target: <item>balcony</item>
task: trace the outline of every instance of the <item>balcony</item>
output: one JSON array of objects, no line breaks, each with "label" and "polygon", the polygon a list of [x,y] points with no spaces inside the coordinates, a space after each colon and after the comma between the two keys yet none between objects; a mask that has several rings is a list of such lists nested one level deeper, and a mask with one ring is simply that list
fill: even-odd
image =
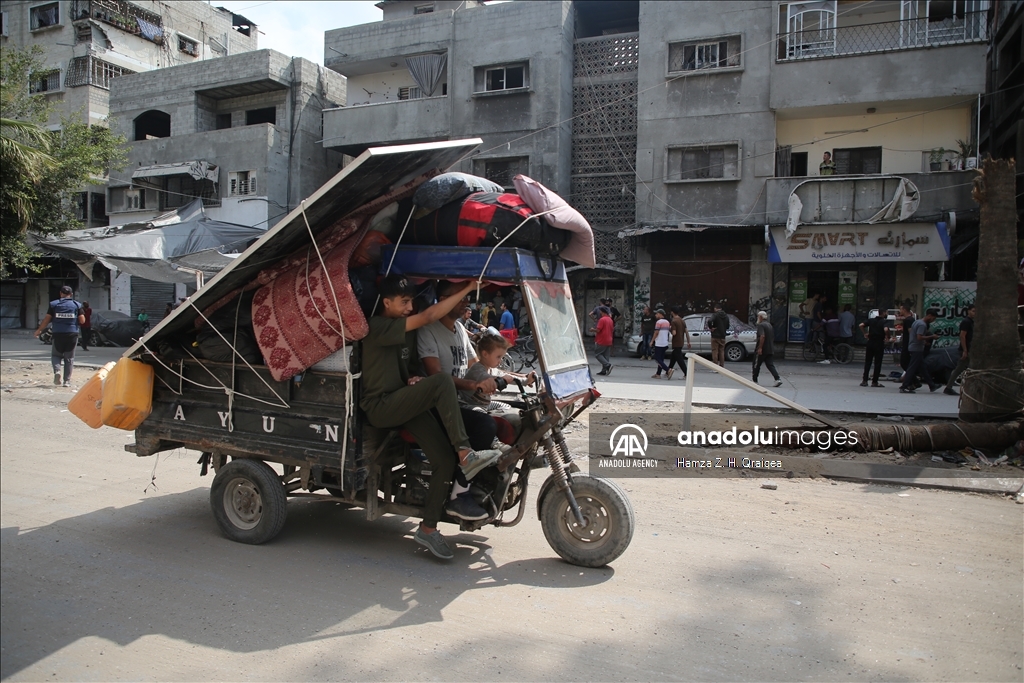
[{"label": "balcony", "polygon": [[987,12],[973,12],[936,21],[920,18],[847,26],[830,26],[825,22],[813,29],[779,34],[777,61],[782,62],[812,59],[817,59],[974,43],[984,43],[987,39]]},{"label": "balcony", "polygon": [[369,146],[447,139],[450,133],[449,100],[448,96],[440,96],[378,103],[324,110],[324,147],[351,154],[358,153]]},{"label": "balcony", "polygon": [[907,173],[888,175],[826,176],[770,178],[767,185],[767,224],[785,224],[789,209],[789,196],[795,192],[803,204],[799,224],[848,224],[865,222],[891,202],[901,179],[905,178],[917,188],[920,200],[918,208],[908,220],[931,222],[941,220],[944,211],[964,212],[978,207],[971,197],[973,179],[978,174],[974,171],[952,171],[929,173]]}]

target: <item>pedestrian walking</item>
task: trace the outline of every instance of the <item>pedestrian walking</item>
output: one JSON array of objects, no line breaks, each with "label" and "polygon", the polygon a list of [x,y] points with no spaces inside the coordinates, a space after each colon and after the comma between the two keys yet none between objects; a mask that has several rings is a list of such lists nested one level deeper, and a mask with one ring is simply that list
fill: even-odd
[{"label": "pedestrian walking", "polygon": [[910,362],[910,353],[909,349],[910,331],[916,319],[915,315],[909,307],[904,304],[899,307],[899,312],[902,330],[901,337],[901,344],[900,365],[905,374]]},{"label": "pedestrian walking", "polygon": [[965,316],[959,326],[960,355],[957,365],[951,374],[944,388],[944,393],[950,395],[958,395],[953,389],[956,379],[968,368],[969,362],[969,353],[972,343],[974,327],[974,318],[976,309],[974,304],[971,304],[966,307]]},{"label": "pedestrian walking", "polygon": [[673,306],[671,310],[671,331],[672,339],[671,343],[672,349],[671,356],[668,365],[668,375],[667,379],[671,379],[674,367],[677,363],[685,378],[687,372],[683,347],[684,342],[689,349],[692,350],[692,345],[689,333],[681,314],[682,309],[678,306]]},{"label": "pedestrian walking", "polygon": [[651,377],[655,379],[660,379],[664,370],[667,377],[671,376],[672,371],[666,366],[665,361],[666,351],[670,344],[671,328],[671,324],[666,318],[666,312],[662,309],[655,310],[655,330],[653,340],[654,354],[654,358],[657,364],[657,373]]},{"label": "pedestrian walking", "polygon": [[650,306],[645,305],[640,316],[641,339],[639,351],[641,356],[641,360],[650,360],[653,358],[652,341],[654,332],[655,316]]},{"label": "pedestrian walking", "polygon": [[92,310],[88,301],[84,301],[82,304],[82,313],[84,317],[84,322],[80,327],[80,343],[83,350],[88,351],[88,346],[91,336],[91,318]]},{"label": "pedestrian walking", "polygon": [[765,366],[771,374],[775,380],[774,387],[780,387],[783,383],[774,363],[774,328],[768,320],[768,314],[764,311],[758,311],[756,328],[757,340],[757,348],[752,373],[752,381],[757,384],[761,365]]},{"label": "pedestrian walking", "polygon": [[[60,290],[59,299],[50,302],[47,312],[34,334],[37,339],[52,320],[52,336],[51,359],[54,376],[54,385],[69,387],[71,379],[80,326],[85,322],[85,317],[82,313],[82,304],[73,299],[73,289],[65,284]],[[63,377],[60,371],[63,364]]]},{"label": "pedestrian walking", "polygon": [[848,344],[852,344],[853,340],[855,323],[855,316],[851,309],[851,304],[845,304],[842,312],[839,316],[839,328],[838,335],[841,342]]},{"label": "pedestrian walking", "polygon": [[859,326],[867,341],[862,381],[860,386],[864,387],[868,386],[869,370],[873,363],[874,370],[870,386],[878,388],[882,386],[879,381],[885,345],[889,338],[889,331],[884,313],[876,311],[874,317],[870,317],[866,324],[862,322]]},{"label": "pedestrian walking", "polygon": [[595,336],[595,356],[602,366],[602,370],[597,375],[609,375],[612,369],[612,365],[610,361],[614,335],[614,325],[609,307],[601,306],[598,312],[600,316],[595,327],[591,331]]},{"label": "pedestrian walking", "polygon": [[908,348],[911,356],[908,368],[904,376],[904,380],[900,388],[900,393],[914,393],[916,376],[920,372],[923,379],[928,385],[931,392],[938,389],[940,385],[933,382],[929,371],[924,362],[926,342],[936,339],[938,335],[930,334],[929,326],[937,317],[938,312],[934,309],[928,309],[924,317],[914,322],[910,330]]},{"label": "pedestrian walking", "polygon": [[717,303],[714,306],[714,312],[710,319],[708,324],[711,330],[712,361],[718,364],[719,366],[724,367],[726,340],[727,331],[730,323],[728,316],[722,309],[721,304]]}]

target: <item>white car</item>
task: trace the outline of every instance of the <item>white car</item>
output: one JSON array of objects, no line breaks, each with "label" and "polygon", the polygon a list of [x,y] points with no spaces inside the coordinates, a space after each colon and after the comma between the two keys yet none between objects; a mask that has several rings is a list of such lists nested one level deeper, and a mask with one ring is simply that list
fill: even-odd
[{"label": "white car", "polygon": [[[727,333],[725,353],[726,360],[732,362],[740,362],[756,352],[756,331],[754,327],[729,313],[730,327]],[[711,356],[711,342],[710,331],[707,327],[707,321],[711,318],[712,313],[699,313],[683,317],[691,337],[692,351],[704,356]],[[627,339],[626,344],[627,352],[635,356],[641,355],[639,349],[642,336],[635,334]],[[689,352],[691,349],[684,346],[684,351]]]}]

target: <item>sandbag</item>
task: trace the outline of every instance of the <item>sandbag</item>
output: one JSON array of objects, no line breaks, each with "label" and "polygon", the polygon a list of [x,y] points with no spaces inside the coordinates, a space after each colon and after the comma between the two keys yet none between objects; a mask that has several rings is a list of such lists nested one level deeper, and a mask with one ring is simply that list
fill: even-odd
[{"label": "sandbag", "polygon": [[450,203],[422,218],[413,221],[407,239],[414,244],[437,246],[493,247],[507,237],[502,246],[529,249],[547,255],[557,255],[571,238],[568,232],[554,228],[542,219],[533,217],[534,211],[515,193],[477,192],[460,201]]},{"label": "sandbag", "polygon": [[425,182],[419,186],[413,196],[413,201],[416,206],[426,211],[434,211],[445,205],[479,191],[501,193],[505,190],[499,185],[487,179],[459,172],[449,172],[437,176]]}]

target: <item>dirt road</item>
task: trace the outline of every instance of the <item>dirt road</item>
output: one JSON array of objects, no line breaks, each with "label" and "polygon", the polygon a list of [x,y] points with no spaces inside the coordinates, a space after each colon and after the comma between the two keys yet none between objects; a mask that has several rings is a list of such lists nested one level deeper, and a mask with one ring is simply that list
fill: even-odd
[{"label": "dirt road", "polygon": [[[470,534],[444,529],[458,545],[454,562],[439,563],[412,542],[413,520],[391,517],[371,523],[333,503],[292,500],[285,530],[267,546],[232,544],[220,535],[210,514],[207,479],[198,478],[197,453],[178,451],[161,458],[152,484],[153,458],[140,459],[122,451],[133,435],[112,429],[90,430],[64,411],[68,391],[36,383],[35,371],[24,371],[23,384],[0,395],[3,424],[0,463],[2,678],[13,680],[322,680],[530,680],[1023,680],[1024,508],[1002,497],[801,479],[779,481],[774,491],[747,480],[624,480],[639,524],[631,546],[610,568],[589,571],[556,560],[532,514],[517,527]],[[5,362],[4,387],[19,381]]]}]

